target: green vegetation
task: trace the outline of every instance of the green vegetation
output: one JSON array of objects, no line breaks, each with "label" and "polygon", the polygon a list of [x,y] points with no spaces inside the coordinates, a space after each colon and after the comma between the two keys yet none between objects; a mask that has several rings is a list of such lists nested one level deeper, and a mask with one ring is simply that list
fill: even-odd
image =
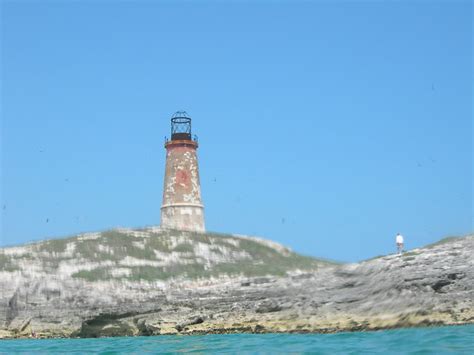
[{"label": "green vegetation", "polygon": [[3,254],[0,254],[0,270],[2,271],[6,271],[10,272],[15,271],[20,269],[12,262],[11,257]]},{"label": "green vegetation", "polygon": [[110,269],[105,267],[100,267],[102,268],[97,268],[90,270],[83,270],[73,274],[72,277],[76,278],[80,278],[84,279],[88,281],[95,281],[104,280],[112,278],[110,274]]},{"label": "green vegetation", "polygon": [[418,251],[408,251],[410,252],[405,252],[401,254],[402,258],[405,258],[419,255],[422,253]]},{"label": "green vegetation", "polygon": [[387,256],[385,255],[379,255],[372,257],[368,259],[362,261],[365,262],[370,261],[378,259],[385,257]]},{"label": "green vegetation", "polygon": [[459,239],[463,238],[464,237],[454,236],[448,236],[436,242],[426,245],[425,248],[431,248],[447,243],[454,242]]},{"label": "green vegetation", "polygon": [[148,281],[161,280],[166,280],[172,278],[178,278],[180,277],[194,279],[201,277],[206,274],[205,270],[203,265],[197,264],[189,265],[178,264],[165,267],[158,267],[144,266],[136,267],[132,268],[132,274],[126,279],[135,280],[144,280]]},{"label": "green vegetation", "polygon": [[[33,248],[35,255],[17,255],[18,259],[28,257],[40,262],[45,270],[53,271],[58,268],[60,262],[74,262],[78,259],[82,263],[112,262],[112,266],[104,265],[88,270],[82,270],[73,274],[72,277],[92,281],[118,279],[154,281],[155,280],[167,280],[171,278],[184,278],[193,279],[213,277],[242,275],[247,276],[282,275],[295,269],[311,271],[333,262],[299,255],[289,251],[283,253],[259,241],[215,233],[198,233],[178,231],[167,231],[153,232],[145,230],[134,230],[134,232],[143,232],[147,235],[132,235],[126,231],[118,230],[111,230],[100,233],[96,238],[83,238],[73,237],[45,241],[35,244]],[[11,270],[14,266],[6,256],[0,254],[0,268]],[[129,268],[130,273],[114,274],[113,270],[119,267]],[[166,264],[162,266],[145,265],[147,262],[153,263],[160,262]],[[131,264],[119,265],[126,258],[130,258]],[[165,259],[159,258],[162,254],[171,256]],[[140,263],[134,265],[135,260]]]},{"label": "green vegetation", "polygon": [[[49,240],[33,244],[31,252],[11,256],[0,253],[0,270],[9,271],[20,270],[15,261],[27,259],[40,264],[49,272],[54,272],[61,262],[74,262],[79,259],[81,263],[90,263],[112,262],[112,265],[104,265],[88,270],[84,270],[74,273],[72,277],[92,281],[116,279],[155,281],[176,278],[194,279],[225,276],[247,276],[284,275],[293,270],[316,270],[322,266],[336,263],[331,261],[302,256],[290,251],[282,252],[256,240],[215,233],[200,233],[177,231],[167,231],[153,232],[146,230],[134,230],[146,235],[134,234],[120,230],[111,230],[100,233],[96,238],[83,238],[73,237]],[[448,237],[425,247],[429,248],[455,241],[460,237]],[[422,251],[408,251],[400,256],[405,260],[411,260]],[[112,272],[117,267],[130,269],[128,273],[116,274]],[[125,258],[129,258],[131,264],[120,265]],[[164,266],[145,265],[151,263],[161,262]],[[161,259],[160,255],[169,255],[169,258]],[[385,256],[378,256],[367,260],[381,258]]]},{"label": "green vegetation", "polygon": [[72,241],[75,237],[71,237],[67,238],[59,239],[54,239],[48,240],[43,243],[36,244],[39,246],[39,251],[47,252],[52,253],[62,253],[66,251],[66,247],[68,243]]},{"label": "green vegetation", "polygon": [[[131,272],[129,276],[124,276],[116,277],[116,279],[126,279],[135,281],[142,280],[148,281],[163,280],[167,280],[171,278],[184,278],[193,279],[213,277],[217,277],[222,275],[235,276],[241,275],[249,277],[254,276],[263,276],[268,275],[283,276],[290,270],[300,269],[305,270],[316,270],[321,264],[313,259],[304,257],[292,257],[283,257],[275,260],[264,262],[254,262],[220,263],[208,268],[201,264],[196,263],[190,264],[174,264],[163,267],[143,266],[130,267]],[[86,271],[81,271],[72,275],[73,277],[93,281],[103,280],[112,278],[109,267],[101,267]]]},{"label": "green vegetation", "polygon": [[192,253],[194,250],[193,246],[191,244],[187,243],[183,243],[176,246],[173,250],[175,252],[188,253]]}]

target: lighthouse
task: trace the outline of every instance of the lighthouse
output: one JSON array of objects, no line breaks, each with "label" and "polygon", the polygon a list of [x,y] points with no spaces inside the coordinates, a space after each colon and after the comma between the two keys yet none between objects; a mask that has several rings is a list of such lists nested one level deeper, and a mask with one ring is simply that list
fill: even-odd
[{"label": "lighthouse", "polygon": [[191,119],[185,111],[178,111],[171,118],[171,139],[165,138],[166,160],[163,195],[163,200],[161,208],[161,228],[202,232],[205,232],[204,215],[204,208],[201,197],[198,163],[197,155],[198,141],[196,136],[192,136],[191,127]]}]

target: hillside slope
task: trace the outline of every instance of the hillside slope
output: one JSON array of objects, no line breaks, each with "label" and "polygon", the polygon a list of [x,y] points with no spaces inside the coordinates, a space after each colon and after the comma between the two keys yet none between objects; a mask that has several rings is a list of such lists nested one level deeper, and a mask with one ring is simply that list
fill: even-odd
[{"label": "hillside slope", "polygon": [[284,275],[292,271],[313,270],[330,263],[299,255],[280,244],[259,238],[211,233],[199,233],[163,230],[154,227],[146,229],[117,229],[103,232],[83,234],[63,239],[53,239],[21,246],[0,249],[0,270],[16,273],[33,278],[40,278],[47,274],[54,277],[81,279],[88,281],[107,281],[114,280],[137,281],[158,281],[194,279],[227,276],[241,276]]}]

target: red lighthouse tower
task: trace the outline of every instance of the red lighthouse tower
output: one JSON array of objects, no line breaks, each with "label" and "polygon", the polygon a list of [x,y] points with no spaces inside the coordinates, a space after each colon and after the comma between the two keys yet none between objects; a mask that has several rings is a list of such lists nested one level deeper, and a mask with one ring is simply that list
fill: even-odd
[{"label": "red lighthouse tower", "polygon": [[171,140],[166,139],[165,145],[166,153],[166,165],[164,181],[163,200],[161,211],[161,227],[167,229],[188,230],[201,232],[205,232],[204,217],[204,207],[202,203],[201,196],[197,152],[198,144],[197,137],[191,135],[191,119],[185,111],[178,111],[171,117]]}]

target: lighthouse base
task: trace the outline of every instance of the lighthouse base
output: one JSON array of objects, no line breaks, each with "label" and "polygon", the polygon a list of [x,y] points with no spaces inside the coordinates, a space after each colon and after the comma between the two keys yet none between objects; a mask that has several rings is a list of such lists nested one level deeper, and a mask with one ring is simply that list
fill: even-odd
[{"label": "lighthouse base", "polygon": [[205,232],[203,206],[194,204],[180,204],[178,205],[174,205],[162,206],[161,211],[161,228],[201,232]]}]

